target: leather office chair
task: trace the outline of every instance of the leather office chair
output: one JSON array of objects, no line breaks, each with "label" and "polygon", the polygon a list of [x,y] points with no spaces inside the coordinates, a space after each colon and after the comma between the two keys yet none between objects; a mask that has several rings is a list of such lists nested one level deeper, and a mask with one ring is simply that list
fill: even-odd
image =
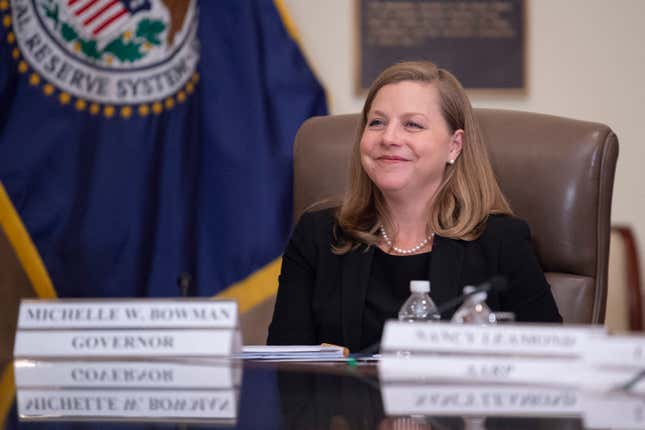
[{"label": "leather office chair", "polygon": [[[476,109],[475,113],[479,120],[497,178],[516,215],[527,220],[531,227],[536,251],[565,322],[570,323],[600,323],[604,322],[607,285],[611,201],[618,146],[616,135],[606,125],[532,113],[500,110]],[[346,188],[351,148],[358,132],[360,114],[311,118],[302,125],[296,137],[294,152],[294,214],[296,219],[312,204],[323,199],[342,196]]]}]

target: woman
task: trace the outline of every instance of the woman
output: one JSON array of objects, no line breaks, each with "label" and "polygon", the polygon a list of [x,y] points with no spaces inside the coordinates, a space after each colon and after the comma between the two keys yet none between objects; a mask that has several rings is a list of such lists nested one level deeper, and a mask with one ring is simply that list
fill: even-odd
[{"label": "woman", "polygon": [[[268,344],[316,344],[325,342],[344,345],[357,352],[379,341],[385,319],[396,318],[398,310],[409,295],[409,280],[430,279],[431,296],[438,305],[460,294],[463,286],[479,284],[495,275],[506,276],[510,287],[504,292],[490,292],[487,302],[493,310],[514,312],[518,321],[561,321],[556,304],[532,248],[528,226],[524,221],[515,218],[495,179],[470,103],[462,87],[453,75],[429,62],[408,62],[395,65],[383,71],[370,88],[362,113],[361,134],[354,147],[349,192],[339,208],[308,212],[301,217],[285,250],[276,304],[268,338]],[[452,311],[441,316],[449,319]]]}]

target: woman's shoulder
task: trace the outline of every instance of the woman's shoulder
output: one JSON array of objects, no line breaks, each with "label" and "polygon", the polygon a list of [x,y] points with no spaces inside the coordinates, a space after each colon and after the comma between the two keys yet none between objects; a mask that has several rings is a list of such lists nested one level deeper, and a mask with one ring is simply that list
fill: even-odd
[{"label": "woman's shoulder", "polygon": [[336,221],[336,215],[337,207],[325,207],[327,208],[309,210],[305,211],[300,217],[297,222],[294,230],[294,234],[304,234],[308,236],[314,235],[313,236],[326,238],[332,234]]},{"label": "woman's shoulder", "polygon": [[532,242],[531,232],[528,224],[524,219],[511,215],[504,215],[497,214],[489,216],[479,238],[474,241],[473,245],[481,248],[486,253],[490,255],[497,255],[501,253],[514,260],[517,257],[516,253],[522,253],[526,246]]},{"label": "woman's shoulder", "polygon": [[297,224],[316,225],[325,225],[334,224],[336,220],[337,207],[327,207],[320,209],[307,210],[299,217]]},{"label": "woman's shoulder", "polygon": [[514,236],[530,236],[530,231],[528,223],[523,219],[513,215],[501,214],[492,214],[487,218],[481,237],[479,238],[483,240],[496,238]]}]

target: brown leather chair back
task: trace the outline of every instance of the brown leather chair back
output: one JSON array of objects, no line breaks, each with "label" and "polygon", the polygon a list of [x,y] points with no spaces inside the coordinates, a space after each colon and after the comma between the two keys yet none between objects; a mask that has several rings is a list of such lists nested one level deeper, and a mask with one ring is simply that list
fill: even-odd
[{"label": "brown leather chair back", "polygon": [[[606,303],[611,201],[618,146],[616,135],[606,125],[534,113],[502,110],[476,109],[475,113],[479,121],[497,178],[516,215],[528,221],[531,227],[536,251],[565,322],[572,323],[603,323]],[[311,118],[302,125],[296,137],[294,153],[294,210],[295,220],[310,205],[323,199],[341,197],[346,189],[351,148],[359,132],[360,114]]]}]

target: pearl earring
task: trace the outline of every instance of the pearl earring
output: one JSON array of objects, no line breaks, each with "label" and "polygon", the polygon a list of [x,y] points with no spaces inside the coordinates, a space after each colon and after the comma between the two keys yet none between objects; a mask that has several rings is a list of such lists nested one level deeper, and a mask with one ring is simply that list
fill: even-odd
[{"label": "pearl earring", "polygon": [[454,165],[455,161],[454,159],[450,159],[448,162],[448,164],[453,165]]}]

